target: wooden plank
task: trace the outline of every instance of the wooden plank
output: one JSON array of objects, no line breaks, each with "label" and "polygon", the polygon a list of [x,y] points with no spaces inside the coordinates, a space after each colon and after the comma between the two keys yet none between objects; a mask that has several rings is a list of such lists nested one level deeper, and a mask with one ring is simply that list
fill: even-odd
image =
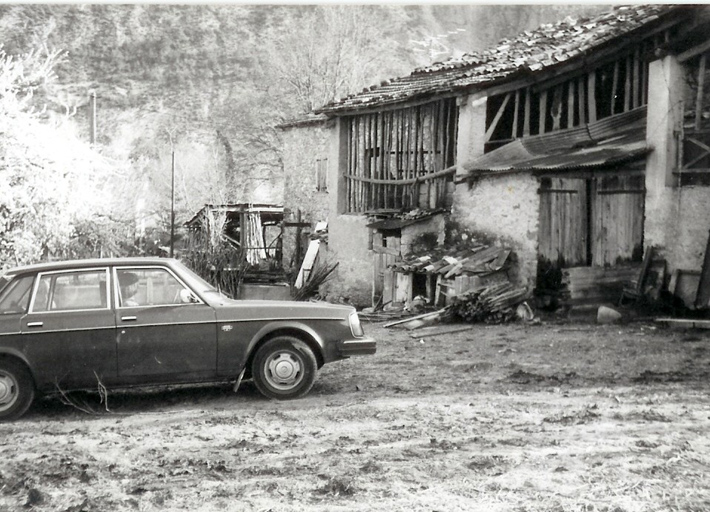
[{"label": "wooden plank", "polygon": [[703,54],[700,59],[699,65],[698,82],[698,87],[695,106],[695,130],[700,130],[701,126],[703,106],[703,99],[706,62],[706,54]]},{"label": "wooden plank", "polygon": [[658,318],[653,321],[659,323],[665,324],[671,327],[676,327],[692,329],[710,329],[710,320],[685,319],[675,318]]},{"label": "wooden plank", "polygon": [[415,338],[429,338],[468,331],[479,327],[478,325],[472,324],[466,324],[468,325],[455,327],[449,326],[443,326],[439,325],[435,326],[425,327],[418,328],[415,332],[410,333],[410,337]]},{"label": "wooden plank", "polygon": [[432,312],[422,313],[424,314],[417,315],[387,323],[382,326],[386,328],[390,327],[404,324],[415,320],[431,318],[435,317],[442,314],[446,309],[442,309]]}]

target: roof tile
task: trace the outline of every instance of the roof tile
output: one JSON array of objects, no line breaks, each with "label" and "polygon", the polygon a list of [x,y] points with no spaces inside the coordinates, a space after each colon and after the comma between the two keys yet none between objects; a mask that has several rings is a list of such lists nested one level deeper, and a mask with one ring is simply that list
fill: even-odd
[{"label": "roof tile", "polygon": [[383,81],[380,85],[366,88],[361,92],[333,102],[315,112],[333,114],[367,106],[391,104],[404,101],[421,95],[452,91],[466,87],[489,84],[494,81],[530,71],[534,72],[566,62],[609,41],[637,30],[682,6],[681,5],[646,5],[621,6],[593,18],[566,19],[554,24],[545,24],[536,30],[523,32],[519,37],[501,40],[497,45],[482,52],[469,53],[457,58],[415,69],[410,75]]}]

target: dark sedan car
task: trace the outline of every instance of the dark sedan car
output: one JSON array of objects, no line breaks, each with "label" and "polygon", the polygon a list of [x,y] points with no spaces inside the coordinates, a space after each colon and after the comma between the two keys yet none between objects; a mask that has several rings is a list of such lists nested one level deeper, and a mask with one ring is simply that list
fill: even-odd
[{"label": "dark sedan car", "polygon": [[99,384],[109,389],[135,386],[236,381],[251,377],[261,393],[270,398],[287,399],[303,396],[310,390],[321,365],[353,356],[376,353],[376,342],[364,334],[355,309],[347,306],[307,302],[233,300],[221,293],[177,260],[156,258],[82,260],[40,264],[10,269],[0,277],[0,420],[14,419],[25,413],[37,394],[82,389],[96,389]]}]

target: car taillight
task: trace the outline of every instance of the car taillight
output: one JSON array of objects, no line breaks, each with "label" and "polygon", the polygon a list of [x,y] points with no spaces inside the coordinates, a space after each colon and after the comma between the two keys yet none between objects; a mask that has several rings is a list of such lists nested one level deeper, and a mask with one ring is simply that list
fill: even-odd
[{"label": "car taillight", "polygon": [[356,312],[352,312],[349,316],[349,321],[352,334],[356,337],[360,337],[364,335],[364,332],[358,316]]}]

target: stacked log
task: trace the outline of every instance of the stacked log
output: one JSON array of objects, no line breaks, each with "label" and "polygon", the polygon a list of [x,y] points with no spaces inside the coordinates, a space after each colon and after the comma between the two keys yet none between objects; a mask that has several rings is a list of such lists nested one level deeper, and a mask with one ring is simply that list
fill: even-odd
[{"label": "stacked log", "polygon": [[514,287],[510,282],[505,282],[476,288],[453,298],[452,303],[445,308],[448,315],[455,316],[467,322],[502,323],[516,319],[516,307],[526,300],[528,293],[525,287]]}]

